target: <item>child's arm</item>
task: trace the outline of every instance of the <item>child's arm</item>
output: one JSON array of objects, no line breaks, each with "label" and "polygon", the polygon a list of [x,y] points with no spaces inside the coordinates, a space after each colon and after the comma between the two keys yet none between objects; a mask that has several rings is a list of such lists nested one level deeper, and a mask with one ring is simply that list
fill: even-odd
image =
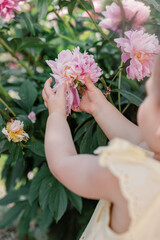
[{"label": "child's arm", "polygon": [[93,155],[77,155],[76,151],[68,124],[66,120],[65,97],[64,90],[64,86],[59,87],[56,94],[52,94],[50,86],[51,80],[48,80],[45,85],[45,87],[42,94],[45,102],[46,107],[48,107],[49,111],[49,117],[47,121],[46,131],[45,136],[45,152],[49,167],[54,176],[67,187],[72,191],[79,195],[87,198],[100,199],[106,199],[114,202],[114,199],[118,199],[117,193],[121,192],[120,191],[119,186],[117,178],[112,175],[110,171],[106,168],[101,167],[98,162],[98,157]]},{"label": "child's arm", "polygon": [[86,81],[86,88],[87,88],[83,94],[80,104],[79,108],[76,108],[72,107],[73,111],[79,112],[84,111],[90,114],[92,114],[98,124],[106,135],[110,140],[115,137],[119,137],[128,140],[134,144],[138,144],[142,142],[143,140],[140,130],[138,126],[134,124],[126,118],[108,101],[106,99],[101,91],[93,84],[89,78],[87,78]]}]

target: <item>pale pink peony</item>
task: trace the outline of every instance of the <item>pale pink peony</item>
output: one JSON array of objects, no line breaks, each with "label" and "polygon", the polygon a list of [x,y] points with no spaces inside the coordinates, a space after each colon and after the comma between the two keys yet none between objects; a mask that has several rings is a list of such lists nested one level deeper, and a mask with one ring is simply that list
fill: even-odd
[{"label": "pale pink peony", "polygon": [[89,75],[91,79],[94,83],[98,81],[98,78],[102,75],[102,71],[98,66],[94,59],[93,55],[88,55],[87,52],[81,53],[79,47],[77,47],[72,52],[69,50],[64,50],[58,55],[58,59],[54,60],[56,61],[48,60],[46,61],[49,66],[50,66],[53,73],[54,74],[50,74],[55,78],[56,83],[54,86],[53,91],[55,92],[61,83],[62,84],[66,84],[67,86],[66,90],[67,110],[67,114],[69,114],[71,110],[71,106],[73,105],[78,108],[80,101],[80,100],[77,88],[79,88],[84,87],[85,83],[86,76]]},{"label": "pale pink peony", "polygon": [[[135,18],[131,27],[133,30],[137,30],[143,28],[144,23],[146,22],[150,15],[150,7],[139,1],[131,0],[122,0],[123,8],[124,8],[125,16],[127,22],[131,22],[134,17],[136,17]],[[98,24],[103,28],[110,29],[114,31],[120,31],[121,29],[120,25],[122,24],[122,17],[121,10],[118,4],[114,3],[113,3],[110,5],[106,6],[106,11],[103,12],[104,17],[106,17]]]},{"label": "pale pink peony", "polygon": [[14,120],[12,118],[10,122],[7,122],[6,128],[4,128],[2,129],[2,133],[7,137],[8,141],[12,141],[16,143],[16,142],[27,141],[29,137],[29,135],[23,130],[24,124],[19,120]]},{"label": "pale pink peony", "polygon": [[28,114],[28,118],[33,122],[31,123],[35,123],[36,121],[36,115],[33,111]]},{"label": "pale pink peony", "polygon": [[143,29],[138,31],[128,31],[124,34],[128,37],[126,38],[121,38],[115,39],[116,44],[117,42],[117,47],[121,47],[122,52],[123,52],[122,56],[122,60],[124,63],[128,60],[130,60],[130,64],[126,69],[128,75],[132,80],[136,78],[138,81],[143,80],[144,77],[149,77],[151,73],[154,61],[156,56],[160,51],[160,47],[158,39],[155,34],[151,35],[147,33],[144,33]]},{"label": "pale pink peony", "polygon": [[19,13],[21,12],[21,8],[19,4],[19,2],[25,1],[27,0],[0,0],[0,15],[3,20],[7,22],[11,20],[11,19],[15,17],[14,11],[18,12]]}]

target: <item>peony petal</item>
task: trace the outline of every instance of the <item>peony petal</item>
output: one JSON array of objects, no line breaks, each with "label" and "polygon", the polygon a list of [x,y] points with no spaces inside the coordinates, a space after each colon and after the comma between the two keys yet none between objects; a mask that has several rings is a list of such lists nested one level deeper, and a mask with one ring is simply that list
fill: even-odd
[{"label": "peony petal", "polygon": [[77,89],[72,87],[71,89],[73,96],[73,103],[74,107],[78,107],[80,103],[80,100],[79,95]]}]

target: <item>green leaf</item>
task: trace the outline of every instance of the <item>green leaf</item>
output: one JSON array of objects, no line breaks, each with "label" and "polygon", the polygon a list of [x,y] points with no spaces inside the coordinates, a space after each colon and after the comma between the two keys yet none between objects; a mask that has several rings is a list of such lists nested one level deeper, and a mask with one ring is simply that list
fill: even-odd
[{"label": "green leaf", "polygon": [[32,125],[32,123],[28,117],[29,116],[25,115],[19,114],[21,115],[17,115],[17,120],[19,120],[24,123],[24,130],[28,132],[30,129]]},{"label": "green leaf", "polygon": [[19,236],[22,237],[27,233],[29,229],[30,217],[31,207],[30,209],[29,203],[24,210],[24,212],[20,220],[18,227]]},{"label": "green leaf", "polygon": [[9,191],[5,197],[0,200],[0,205],[7,205],[11,203],[16,202],[19,200],[20,196],[26,196],[28,193],[29,189],[29,185],[28,184],[25,186],[23,186],[17,190]]},{"label": "green leaf", "polygon": [[22,149],[19,144],[19,143],[10,142],[9,145],[9,151],[11,155],[12,159],[12,161],[16,162],[18,159],[21,154],[22,156]]},{"label": "green leaf", "polygon": [[[1,115],[0,116],[0,126],[4,125],[3,124],[3,119]],[[0,147],[0,149],[1,149],[1,148]]]},{"label": "green leaf", "polygon": [[88,127],[88,129],[86,133],[85,133],[82,139],[80,146],[80,152],[81,154],[86,153],[90,153],[92,148],[91,144],[90,140],[91,142],[92,137],[94,122]]},{"label": "green leaf", "polygon": [[26,146],[32,151],[32,152],[38,156],[43,157],[45,158],[44,143],[43,143],[39,141],[35,141],[33,142],[29,142],[31,143]]},{"label": "green leaf", "polygon": [[97,123],[97,132],[96,130],[98,144],[99,146],[103,146],[106,145],[107,141],[107,137],[106,136],[102,130]]},{"label": "green leaf", "polygon": [[34,23],[32,22],[32,18],[30,12],[24,12],[26,13],[22,13],[21,16],[23,19],[23,21],[26,26],[27,30],[29,30],[33,36],[35,36],[35,32]]},{"label": "green leaf", "polygon": [[12,169],[11,176],[11,181],[10,179],[11,184],[10,185],[10,189],[12,189],[16,184],[18,180],[20,181],[23,175],[25,167],[25,162],[22,154],[23,153],[19,154],[19,156],[15,165]]},{"label": "green leaf", "polygon": [[33,218],[36,213],[38,207],[37,202],[33,202],[35,203],[31,206],[28,204],[27,204],[23,214],[20,220],[18,227],[19,236],[22,237],[24,237],[25,233],[26,235],[29,229],[31,219]]},{"label": "green leaf", "polygon": [[46,15],[48,10],[48,6],[49,4],[48,0],[37,0],[37,8],[39,15],[39,19],[43,19]]},{"label": "green leaf", "polygon": [[23,103],[25,109],[28,113],[30,112],[35,101],[37,97],[37,91],[32,82],[28,80],[26,80],[21,86],[19,90],[19,95]]},{"label": "green leaf", "polygon": [[89,0],[89,2],[91,6],[95,13],[95,11],[94,5],[92,1],[93,0]]},{"label": "green leaf", "polygon": [[31,186],[29,192],[29,203],[32,204],[34,200],[38,197],[39,193],[39,190],[43,179],[49,175],[50,175],[50,172],[47,166],[46,165],[42,167],[36,175],[32,181]]},{"label": "green leaf", "polygon": [[37,114],[43,111],[47,110],[47,109],[44,104],[39,104],[39,105],[35,107],[33,105],[33,110],[35,113],[36,114]]},{"label": "green leaf", "polygon": [[14,220],[16,220],[19,215],[24,209],[26,205],[27,201],[22,201],[17,203],[5,213],[2,220],[0,224],[0,228],[9,227]]},{"label": "green leaf", "polygon": [[48,203],[49,195],[52,190],[55,180],[56,179],[52,176],[49,176],[45,178],[42,183],[40,187],[39,196],[39,202],[42,209],[43,210],[47,207]]},{"label": "green leaf", "polygon": [[49,201],[49,208],[53,215],[57,223],[59,221],[65,212],[67,207],[68,201],[67,195],[65,190],[62,184],[60,184],[57,180],[54,185],[51,194],[50,192]]},{"label": "green leaf", "polygon": [[88,120],[87,118],[87,122],[85,119],[84,123],[81,124],[78,128],[75,135],[74,140],[75,142],[86,132],[88,128],[94,121],[92,118],[92,120]]},{"label": "green leaf", "polygon": [[160,4],[156,2],[158,1],[154,0],[142,0],[145,2],[149,4],[154,6],[154,8],[160,12]]},{"label": "green leaf", "polygon": [[141,99],[137,96],[132,93],[122,89],[115,89],[111,91],[114,92],[120,92],[122,96],[126,98],[129,102],[137,106],[137,107],[142,103],[142,99]]},{"label": "green leaf", "polygon": [[[81,1],[87,10],[91,10],[92,6],[90,3],[91,3],[91,1],[81,0]],[[84,10],[80,4],[79,7],[83,9]]]},{"label": "green leaf", "polygon": [[[43,42],[40,38],[34,37],[26,37],[23,41],[19,47],[19,50],[22,50],[28,48],[35,48],[33,49],[38,48],[42,48],[46,47],[47,48],[51,46],[47,43],[45,42]],[[35,76],[32,77],[35,78]],[[53,45],[52,46],[53,48]]]},{"label": "green leaf", "polygon": [[0,140],[0,153],[5,152],[8,148],[8,140],[4,139],[5,140]]},{"label": "green leaf", "polygon": [[42,210],[39,216],[39,228],[42,233],[45,232],[46,232],[47,229],[51,223],[52,223],[53,219],[51,211],[50,212],[48,205],[45,210],[44,208],[43,212]]},{"label": "green leaf", "polygon": [[75,208],[81,213],[82,209],[82,198],[79,196],[75,194],[67,189],[65,189],[67,193],[67,195],[69,199]]},{"label": "green leaf", "polygon": [[72,14],[77,2],[77,0],[73,0],[67,5],[69,14],[72,15]]}]

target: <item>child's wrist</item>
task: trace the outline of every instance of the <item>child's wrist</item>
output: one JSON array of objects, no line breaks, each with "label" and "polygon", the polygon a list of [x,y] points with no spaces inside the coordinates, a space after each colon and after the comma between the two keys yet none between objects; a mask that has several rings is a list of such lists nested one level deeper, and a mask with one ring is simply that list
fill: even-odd
[{"label": "child's wrist", "polygon": [[95,119],[98,117],[102,110],[105,105],[106,101],[107,101],[105,97],[103,96],[104,97],[99,100],[101,101],[96,102],[93,110],[92,115]]},{"label": "child's wrist", "polygon": [[67,115],[59,111],[49,111],[49,118],[51,116],[58,115],[66,119],[67,119]]}]

